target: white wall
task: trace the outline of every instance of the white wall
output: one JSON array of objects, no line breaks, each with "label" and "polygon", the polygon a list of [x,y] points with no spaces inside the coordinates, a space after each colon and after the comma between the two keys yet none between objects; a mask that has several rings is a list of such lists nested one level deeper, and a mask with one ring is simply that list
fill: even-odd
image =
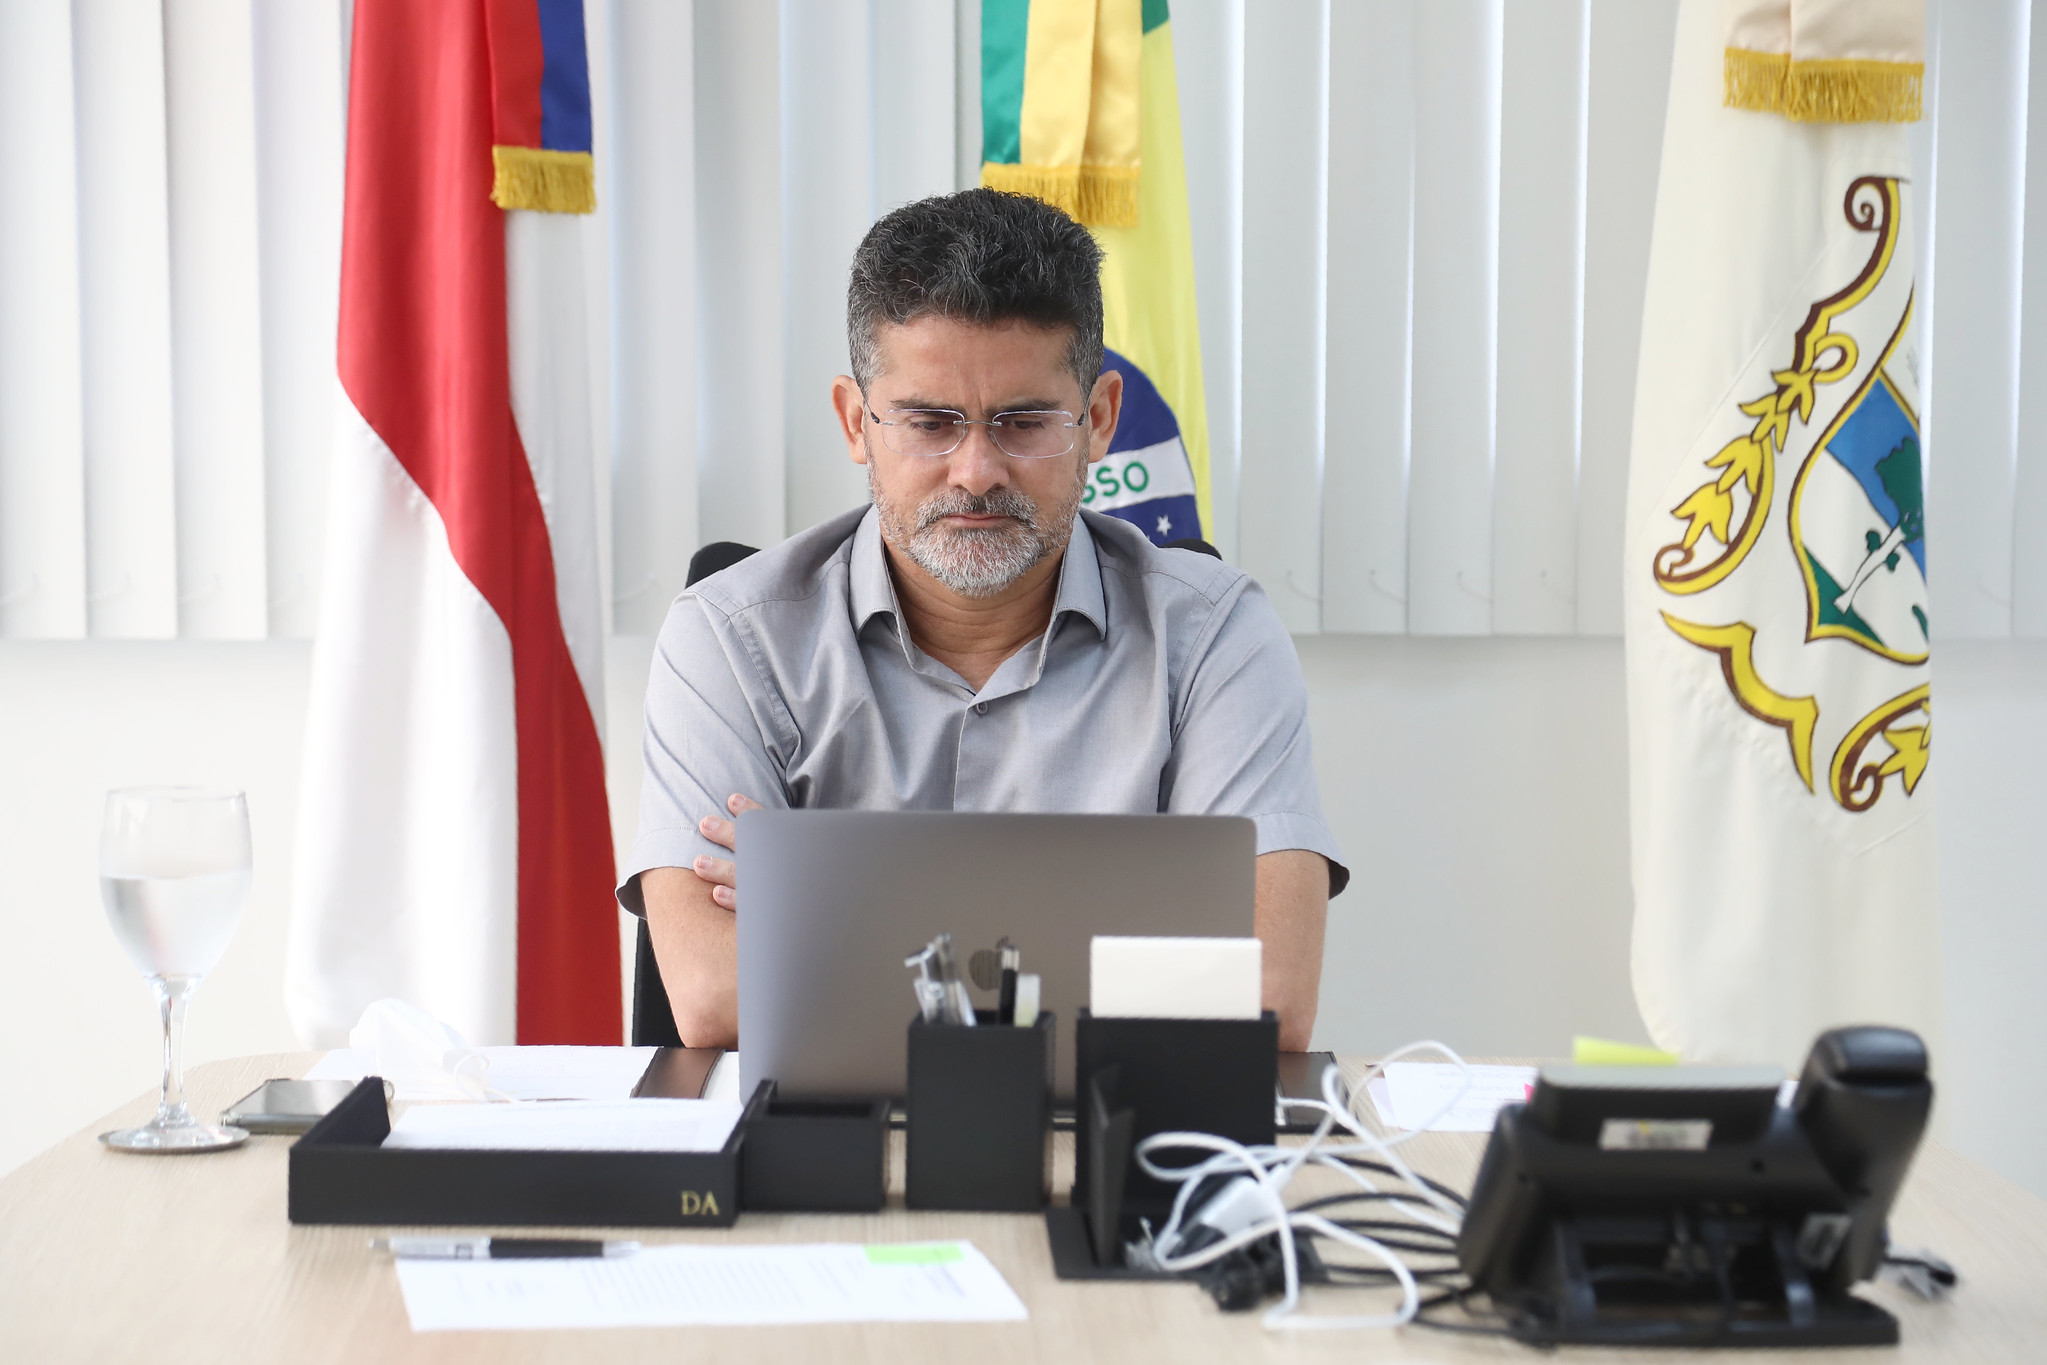
[{"label": "white wall", "polygon": [[96,869],[103,791],[112,786],[184,782],[239,787],[248,793],[255,857],[251,898],[235,938],[192,1006],[186,1047],[189,1060],[297,1048],[282,1000],[282,972],[310,646],[303,642],[0,642],[0,966],[7,984],[0,997],[0,1171],[157,1081],[157,1015],[149,992],[114,940],[101,910]]},{"label": "white wall", "polygon": [[[1351,889],[1333,905],[1317,1046],[1368,1052],[1431,1035],[1478,1054],[1560,1054],[1578,1031],[1644,1041],[1628,984],[1627,804],[1621,647],[1618,640],[1319,636],[1300,639],[1326,810],[1355,872]],[[296,1048],[279,995],[309,648],[303,642],[0,643],[0,965],[0,1173],[155,1081],[154,1015],[146,993],[114,943],[99,909],[94,869],[101,791],[111,785],[168,780],[234,784],[248,789],[258,857],[252,900],[233,945],[194,1005],[188,1049],[191,1060]],[[1951,1028],[1940,1064],[1947,1140],[2047,1196],[2046,1096],[2031,1078],[2047,1033],[2047,843],[2036,836],[2047,817],[2047,643],[1947,643],[1941,663],[1939,794]],[[639,784],[640,702],[652,641],[617,636],[607,646],[607,695],[614,833],[630,839]]]}]

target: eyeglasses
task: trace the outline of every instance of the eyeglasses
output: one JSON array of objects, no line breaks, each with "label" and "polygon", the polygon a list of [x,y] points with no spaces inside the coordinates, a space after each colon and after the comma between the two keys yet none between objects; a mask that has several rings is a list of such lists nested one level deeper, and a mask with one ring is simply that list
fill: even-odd
[{"label": "eyeglasses", "polygon": [[1073,414],[1064,410],[1003,412],[985,421],[972,420],[956,410],[892,408],[885,418],[868,409],[868,416],[882,431],[883,442],[898,455],[927,458],[947,456],[963,444],[970,426],[987,426],[994,443],[1005,455],[1020,459],[1048,459],[1071,453],[1079,439],[1074,433],[1085,425],[1086,418],[1076,421]]}]

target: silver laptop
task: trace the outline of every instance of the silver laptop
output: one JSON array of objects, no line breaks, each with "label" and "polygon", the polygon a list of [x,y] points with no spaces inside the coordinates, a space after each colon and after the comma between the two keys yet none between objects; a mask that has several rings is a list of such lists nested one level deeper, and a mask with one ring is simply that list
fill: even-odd
[{"label": "silver laptop", "polygon": [[[1042,977],[1042,1007],[1056,1013],[1056,1094],[1072,1099],[1074,1010],[1089,1000],[1089,941],[1096,934],[1242,937],[1253,933],[1255,825],[1243,817],[755,810],[738,818],[739,907],[737,921],[741,1095],[750,1095],[761,1079],[775,1079],[785,1095],[903,1095],[906,1084],[906,1030],[917,1009],[906,958],[941,931],[951,933],[963,978],[972,954],[1006,936],[1022,951],[1022,970]],[[994,1008],[994,993],[975,990],[977,1005]]]}]

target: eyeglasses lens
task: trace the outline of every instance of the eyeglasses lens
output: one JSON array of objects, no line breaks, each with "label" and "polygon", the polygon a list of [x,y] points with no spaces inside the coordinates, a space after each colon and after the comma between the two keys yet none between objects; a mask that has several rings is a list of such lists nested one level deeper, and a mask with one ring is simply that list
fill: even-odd
[{"label": "eyeglasses lens", "polygon": [[963,443],[971,426],[987,425],[997,447],[1012,458],[1043,459],[1064,455],[1075,447],[1078,425],[1071,414],[1061,411],[1005,412],[986,422],[970,421],[961,413],[945,410],[893,409],[877,420],[887,446],[901,456],[936,457],[948,455]]}]

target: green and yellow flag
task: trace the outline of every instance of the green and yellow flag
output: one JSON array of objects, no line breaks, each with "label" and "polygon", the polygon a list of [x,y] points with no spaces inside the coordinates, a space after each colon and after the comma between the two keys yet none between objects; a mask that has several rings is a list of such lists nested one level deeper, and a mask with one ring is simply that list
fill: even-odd
[{"label": "green and yellow flag", "polygon": [[1102,246],[1107,365],[1125,376],[1125,408],[1110,454],[1091,473],[1083,505],[1134,523],[1158,544],[1201,535],[1211,520],[1208,444],[1191,242],[1173,53],[1166,0],[983,0],[983,185],[1045,198],[1089,226]]}]

